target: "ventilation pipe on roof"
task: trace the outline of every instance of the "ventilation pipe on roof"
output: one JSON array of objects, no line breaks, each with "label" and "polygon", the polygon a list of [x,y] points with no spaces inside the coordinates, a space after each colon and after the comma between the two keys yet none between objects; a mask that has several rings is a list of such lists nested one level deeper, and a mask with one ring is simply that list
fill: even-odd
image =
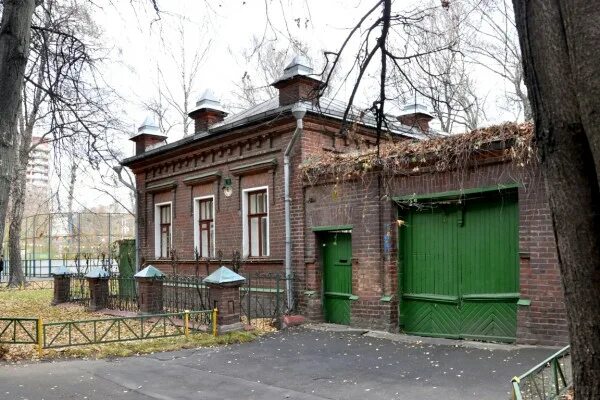
[{"label": "ventilation pipe on roof", "polygon": [[292,278],[292,264],[291,255],[292,247],[291,238],[290,193],[290,155],[294,145],[297,140],[301,135],[303,131],[303,118],[306,112],[306,107],[300,103],[295,103],[291,110],[296,120],[296,127],[292,137],[286,148],[284,155],[284,188],[285,222],[285,263],[287,307],[289,312],[293,307]]}]

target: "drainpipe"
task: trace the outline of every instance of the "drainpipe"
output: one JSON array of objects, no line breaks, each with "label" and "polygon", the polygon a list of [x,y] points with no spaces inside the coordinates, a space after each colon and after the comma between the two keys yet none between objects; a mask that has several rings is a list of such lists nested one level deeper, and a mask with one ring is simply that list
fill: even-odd
[{"label": "drainpipe", "polygon": [[295,103],[291,110],[296,120],[296,127],[292,137],[286,148],[284,155],[284,197],[285,219],[285,263],[286,283],[287,305],[288,311],[292,310],[293,304],[292,283],[291,279],[292,273],[292,264],[291,255],[292,247],[291,238],[290,193],[290,154],[296,141],[303,131],[303,118],[306,112],[306,107],[300,103]]}]

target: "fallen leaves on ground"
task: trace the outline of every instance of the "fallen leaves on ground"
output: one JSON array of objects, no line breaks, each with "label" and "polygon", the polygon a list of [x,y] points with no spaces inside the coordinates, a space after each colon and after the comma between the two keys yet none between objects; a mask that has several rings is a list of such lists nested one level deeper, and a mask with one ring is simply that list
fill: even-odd
[{"label": "fallen leaves on ground", "polygon": [[[189,337],[179,336],[155,339],[134,340],[123,342],[74,346],[43,350],[42,358],[57,358],[80,357],[95,358],[127,356],[188,348],[203,347],[246,342],[253,340],[262,333],[253,332],[235,332],[215,337],[207,333],[192,332]],[[71,343],[86,343],[89,339],[100,338],[104,341],[141,337],[143,328],[144,335],[154,336],[164,334],[174,334],[182,332],[182,328],[171,324],[169,320],[150,318],[142,324],[138,319],[129,320],[125,323],[99,322],[81,322],[71,326],[70,333],[68,327],[61,325],[47,327],[47,343],[64,344],[69,343],[69,334]],[[111,317],[98,312],[89,312],[83,306],[72,304],[51,305],[52,297],[52,290],[0,291],[0,306],[3,318],[42,318],[44,323],[103,319]],[[2,344],[0,348],[0,360],[11,361],[29,360],[39,358],[36,344]],[[31,336],[35,337],[35,321],[30,321],[16,327],[10,326],[0,337],[8,341],[13,335],[22,340],[29,340]],[[0,321],[0,333],[8,323]]]}]

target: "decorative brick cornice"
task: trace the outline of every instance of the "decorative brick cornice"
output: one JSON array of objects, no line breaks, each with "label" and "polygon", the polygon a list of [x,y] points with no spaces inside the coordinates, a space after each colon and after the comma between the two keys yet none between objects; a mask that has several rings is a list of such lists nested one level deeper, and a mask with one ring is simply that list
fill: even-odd
[{"label": "decorative brick cornice", "polygon": [[261,172],[271,170],[276,168],[278,163],[276,157],[271,159],[265,160],[230,168],[230,172],[235,176],[241,176]]},{"label": "decorative brick cornice", "polygon": [[196,175],[191,176],[187,178],[183,179],[184,185],[192,186],[206,183],[210,183],[220,179],[223,173],[219,170],[217,171],[212,171],[207,173]]},{"label": "decorative brick cornice", "polygon": [[157,184],[147,185],[145,190],[146,192],[151,194],[153,193],[157,193],[174,189],[178,186],[177,185],[176,181],[167,181],[169,182],[155,183]]}]

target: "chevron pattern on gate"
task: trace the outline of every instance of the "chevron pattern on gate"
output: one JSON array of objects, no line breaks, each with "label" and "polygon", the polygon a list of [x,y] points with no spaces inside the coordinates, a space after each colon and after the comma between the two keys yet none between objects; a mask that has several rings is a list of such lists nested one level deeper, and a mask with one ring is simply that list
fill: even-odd
[{"label": "chevron pattern on gate", "polygon": [[456,304],[442,304],[429,302],[410,300],[403,300],[402,307],[402,315],[407,316],[404,320],[404,331],[413,334],[431,336],[454,337],[458,338],[460,330],[460,314]]},{"label": "chevron pattern on gate", "polygon": [[514,342],[516,338],[516,303],[498,303],[468,302],[464,302],[461,308],[461,337],[472,339],[480,339],[510,342]]}]

